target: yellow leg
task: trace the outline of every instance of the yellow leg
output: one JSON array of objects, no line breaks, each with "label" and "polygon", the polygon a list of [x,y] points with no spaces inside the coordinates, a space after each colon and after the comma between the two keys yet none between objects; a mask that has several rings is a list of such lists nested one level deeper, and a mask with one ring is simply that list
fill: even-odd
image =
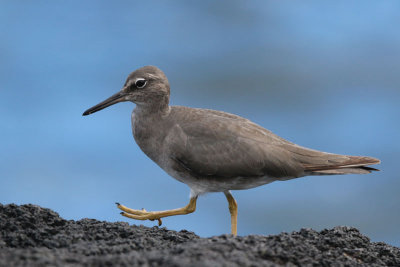
[{"label": "yellow leg", "polygon": [[228,191],[224,192],[229,204],[229,209],[231,217],[231,233],[235,236],[237,236],[237,203],[232,194]]},{"label": "yellow leg", "polygon": [[158,220],[159,224],[159,227],[162,223],[161,218],[171,216],[188,214],[194,212],[196,208],[196,206],[197,196],[192,198],[191,197],[189,204],[186,206],[182,208],[175,209],[162,211],[155,211],[149,212],[143,209],[144,210],[136,210],[128,208],[118,203],[116,203],[118,208],[124,212],[120,214],[126,217],[138,220]]}]

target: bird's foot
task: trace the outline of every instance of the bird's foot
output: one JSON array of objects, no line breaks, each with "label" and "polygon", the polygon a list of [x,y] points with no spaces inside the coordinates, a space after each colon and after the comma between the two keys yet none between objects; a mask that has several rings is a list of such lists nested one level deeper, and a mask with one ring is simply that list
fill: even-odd
[{"label": "bird's foot", "polygon": [[162,222],[161,218],[171,216],[188,214],[194,212],[196,208],[196,205],[197,197],[192,197],[188,205],[182,208],[175,209],[162,211],[146,211],[145,209],[139,210],[131,209],[125,206],[118,203],[116,203],[117,207],[121,210],[122,210],[121,215],[125,216],[126,217],[138,220],[152,220],[150,221],[156,220],[158,221],[158,225],[161,226]]},{"label": "bird's foot", "polygon": [[118,208],[123,211],[120,214],[126,217],[138,220],[149,220],[151,221],[158,220],[158,226],[161,226],[162,224],[162,219],[161,221],[162,216],[156,216],[158,215],[157,212],[149,212],[147,211],[143,208],[140,210],[131,209],[125,206],[120,204],[121,203],[116,203]]}]

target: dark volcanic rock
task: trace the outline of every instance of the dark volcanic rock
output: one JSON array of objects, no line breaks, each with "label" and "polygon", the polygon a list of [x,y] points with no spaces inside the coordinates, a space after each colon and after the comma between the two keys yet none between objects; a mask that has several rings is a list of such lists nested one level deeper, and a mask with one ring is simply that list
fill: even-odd
[{"label": "dark volcanic rock", "polygon": [[400,249],[383,243],[371,243],[368,237],[362,235],[357,229],[348,227],[337,227],[319,232],[309,229],[303,229],[298,232],[280,234],[273,236],[259,236],[253,235],[235,238],[228,235],[206,238],[200,238],[192,232],[184,231],[176,232],[157,227],[131,226],[124,222],[111,223],[88,219],[77,221],[66,221],[53,211],[33,205],[0,205],[0,266],[65,266],[72,265],[109,266],[113,265],[134,266],[138,265],[151,266],[312,266],[400,266]]}]

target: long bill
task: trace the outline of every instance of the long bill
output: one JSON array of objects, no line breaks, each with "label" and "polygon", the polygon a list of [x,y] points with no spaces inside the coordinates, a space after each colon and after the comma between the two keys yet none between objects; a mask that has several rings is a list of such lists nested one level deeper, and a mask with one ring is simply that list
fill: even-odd
[{"label": "long bill", "polygon": [[108,98],[102,102],[92,107],[85,111],[82,115],[84,116],[89,115],[110,106],[120,102],[126,101],[124,97],[128,94],[123,91],[121,91],[117,93]]}]

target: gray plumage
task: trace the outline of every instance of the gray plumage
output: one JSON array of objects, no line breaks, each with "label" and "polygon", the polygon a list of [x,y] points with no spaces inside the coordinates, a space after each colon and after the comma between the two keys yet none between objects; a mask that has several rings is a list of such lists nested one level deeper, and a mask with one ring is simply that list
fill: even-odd
[{"label": "gray plumage", "polygon": [[174,178],[188,185],[195,196],[207,192],[225,192],[229,190],[245,189],[258,186],[278,180],[286,180],[309,175],[356,174],[369,173],[376,169],[366,166],[381,163],[378,159],[370,157],[338,155],[305,148],[290,142],[276,135],[270,131],[244,118],[224,112],[206,109],[201,109],[178,106],[169,106],[169,98],[170,92],[168,80],[162,71],[152,66],[146,66],[131,73],[121,91],[103,102],[86,111],[84,115],[90,114],[113,104],[123,101],[131,101],[137,104],[132,114],[132,129],[134,138],[143,152]]}]

